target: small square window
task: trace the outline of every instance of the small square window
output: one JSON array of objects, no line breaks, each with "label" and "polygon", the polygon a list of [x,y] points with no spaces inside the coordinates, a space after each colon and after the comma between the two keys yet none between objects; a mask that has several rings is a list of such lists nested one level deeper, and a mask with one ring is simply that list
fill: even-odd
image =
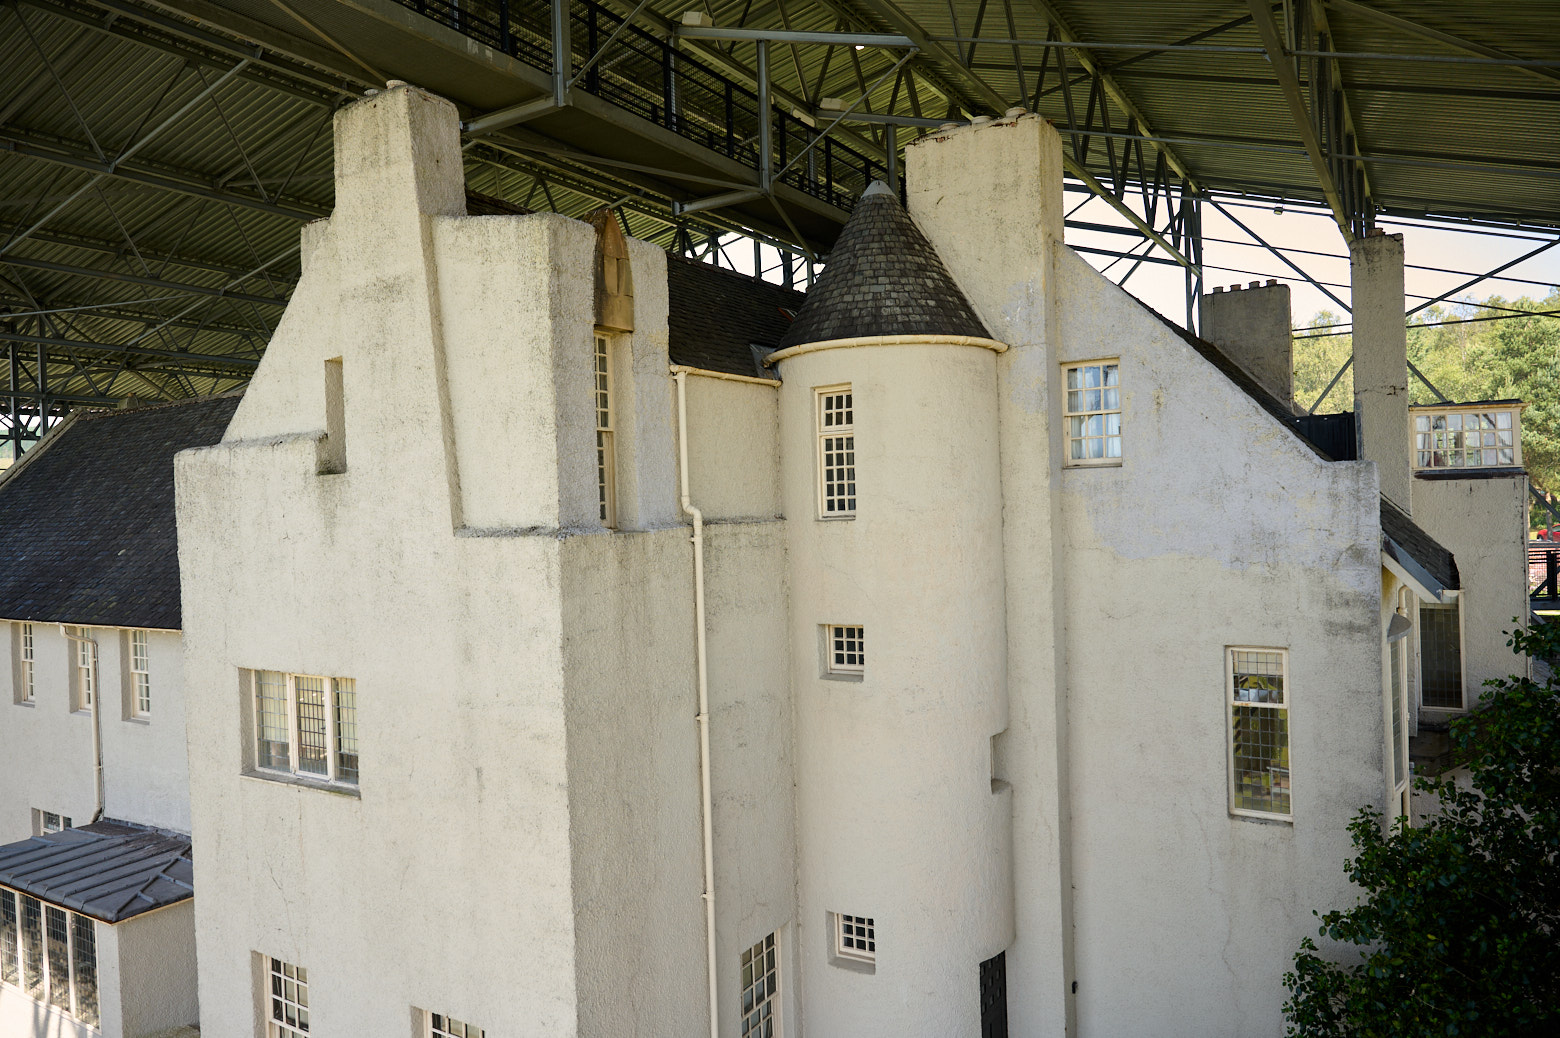
[{"label": "small square window", "polygon": [[1121,435],[1121,397],[1119,360],[1110,359],[1064,366],[1064,412],[1065,464],[1070,466],[1109,465],[1119,464],[1122,458]]},{"label": "small square window", "polygon": [[827,625],[824,629],[825,675],[860,678],[864,673],[864,627]]},{"label": "small square window", "polygon": [[836,913],[835,918],[835,955],[841,958],[870,963],[875,963],[875,918]]}]

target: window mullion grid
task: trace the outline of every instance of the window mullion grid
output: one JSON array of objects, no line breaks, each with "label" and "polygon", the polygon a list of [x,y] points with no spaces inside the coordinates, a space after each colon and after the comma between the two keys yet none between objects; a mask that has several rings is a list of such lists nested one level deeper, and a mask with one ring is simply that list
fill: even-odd
[{"label": "window mullion grid", "polygon": [[326,774],[331,782],[338,781],[339,746],[337,724],[337,694],[335,678],[324,678],[323,708],[325,716],[325,753],[327,760]]},{"label": "window mullion grid", "polygon": [[301,741],[299,734],[299,716],[297,696],[296,675],[288,674],[285,677],[289,756],[288,769],[295,774],[302,774]]}]

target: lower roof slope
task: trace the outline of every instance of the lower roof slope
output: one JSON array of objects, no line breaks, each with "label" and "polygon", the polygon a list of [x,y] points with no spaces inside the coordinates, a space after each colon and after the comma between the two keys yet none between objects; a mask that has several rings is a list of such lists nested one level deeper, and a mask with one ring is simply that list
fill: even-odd
[{"label": "lower roof slope", "polygon": [[191,842],[187,836],[107,820],[76,828],[34,837],[0,847],[0,885],[111,924],[193,897]]},{"label": "lower roof slope", "polygon": [[754,354],[768,353],[778,346],[807,297],[803,293],[691,259],[667,255],[669,356],[672,363],[722,373],[775,379],[775,372],[762,368]]},{"label": "lower roof slope", "polygon": [[59,426],[0,478],[0,619],[178,630],[182,626],[175,522],[173,456],[181,450],[219,442],[240,400],[236,394],[124,411],[78,412]]}]

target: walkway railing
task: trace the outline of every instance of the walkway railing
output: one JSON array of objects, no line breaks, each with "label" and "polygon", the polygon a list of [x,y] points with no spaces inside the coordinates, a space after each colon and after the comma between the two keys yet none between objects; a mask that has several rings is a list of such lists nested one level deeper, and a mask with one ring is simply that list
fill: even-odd
[{"label": "walkway railing", "polygon": [[[576,87],[754,170],[757,184],[760,105],[757,93],[638,25],[623,26],[623,18],[593,0],[574,0],[569,4],[575,71],[616,33],[611,49],[592,64]],[[552,74],[551,5],[545,0],[396,0],[404,6],[541,71]],[[848,211],[873,179],[887,179],[886,165],[828,136],[777,181]],[[774,169],[784,169],[792,156],[800,154],[817,131],[784,109],[770,104]]]}]

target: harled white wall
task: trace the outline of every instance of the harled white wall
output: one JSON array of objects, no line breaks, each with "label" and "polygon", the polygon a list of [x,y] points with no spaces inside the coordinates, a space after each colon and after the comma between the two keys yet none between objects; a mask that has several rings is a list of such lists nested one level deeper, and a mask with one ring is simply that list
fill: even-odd
[{"label": "harled white wall", "polygon": [[1483,693],[1483,681],[1527,673],[1528,661],[1512,652],[1505,640],[1514,623],[1527,624],[1530,612],[1526,550],[1528,523],[1528,480],[1524,470],[1505,475],[1474,479],[1413,478],[1413,519],[1454,555],[1460,580],[1459,600],[1463,633],[1464,704],[1472,706]]},{"label": "harled white wall", "polygon": [[[10,623],[0,635],[0,717],[0,760],[6,761],[6,781],[0,787],[0,844],[33,834],[33,808],[69,816],[77,826],[91,822],[96,807],[91,711],[72,711],[76,644],[65,639],[58,624],[34,623],[34,703],[18,704],[15,690],[19,677],[19,623]],[[87,628],[88,636],[97,641],[106,816],[183,832],[189,832],[188,781],[185,752],[182,651],[178,632],[148,632],[153,711],[146,719],[131,717],[128,662],[128,631],[115,628]]]}]

